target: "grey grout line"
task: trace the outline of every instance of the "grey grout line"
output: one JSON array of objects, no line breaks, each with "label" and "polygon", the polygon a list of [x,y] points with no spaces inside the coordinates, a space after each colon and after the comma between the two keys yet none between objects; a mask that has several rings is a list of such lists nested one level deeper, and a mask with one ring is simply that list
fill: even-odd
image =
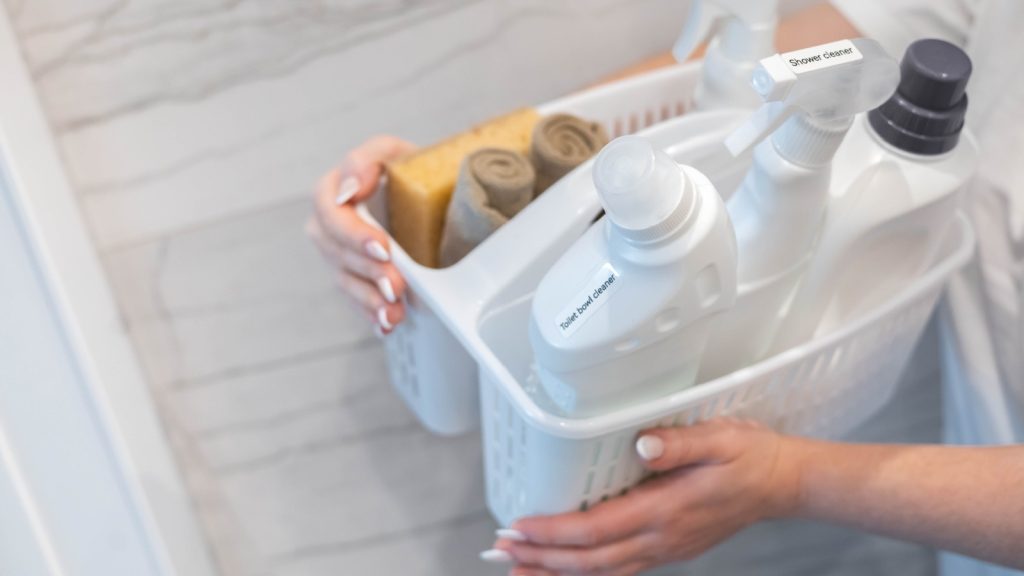
[{"label": "grey grout line", "polygon": [[[351,102],[343,103],[299,121],[291,123],[288,127],[280,126],[260,134],[253,138],[235,145],[212,148],[201,153],[184,159],[174,164],[128,180],[85,187],[79,191],[84,195],[97,195],[130,192],[132,186],[146,183],[188,168],[196,164],[205,163],[211,159],[222,159],[244,152],[254,145],[262,143],[278,135],[294,132],[296,128],[305,128],[322,124],[324,119],[336,116],[343,112],[357,108],[359,101],[374,98],[376,94],[392,92],[414,83],[424,76],[422,72],[435,69],[431,64],[417,69],[414,73],[387,83],[372,93],[359,96]],[[450,63],[451,59],[460,50],[451,50],[442,55],[437,62]]]},{"label": "grey grout line", "polygon": [[[64,121],[57,126],[59,134],[74,132],[129,114],[135,114],[160,106],[201,101],[211,96],[256,83],[287,76],[326,56],[345,51],[352,46],[388,36],[398,31],[406,30],[413,15],[402,15],[387,26],[383,26],[373,34],[367,34],[328,46],[290,62],[285,62],[262,69],[258,67],[231,74],[223,74],[216,85],[209,85],[192,90],[182,90],[139,98],[99,112],[84,115]],[[417,24],[434,19],[465,8],[482,0],[467,0],[439,9],[417,12],[413,21]]]},{"label": "grey grout line", "polygon": [[[121,25],[107,31],[114,37],[122,37],[146,31],[156,27],[174,26],[183,23],[191,24],[197,21],[201,22],[219,14],[226,14],[241,4],[243,0],[228,0],[216,8],[208,9],[203,8],[190,10],[167,11],[158,9],[150,11],[151,17],[144,21],[130,25]],[[63,23],[52,24],[48,29],[39,27],[22,31],[27,39],[40,33],[58,33],[62,31],[62,27],[74,27],[77,22],[70,20]],[[176,5],[182,5],[186,3],[165,2],[165,4]],[[96,13],[94,17],[100,14]]]},{"label": "grey grout line", "polygon": [[[474,52],[476,48],[490,43],[501,30],[510,26],[517,20],[544,15],[572,15],[572,12],[528,8],[509,16],[499,23],[496,28],[478,38],[472,39],[446,52],[432,62],[422,67],[418,67],[414,73],[381,86],[379,92],[391,92],[413,85],[432,71],[442,66],[450,64],[453,58],[461,54]],[[251,210],[243,209],[209,220],[195,223],[152,235],[138,237],[126,242],[121,242],[105,246],[101,249],[104,253],[115,251],[169,238],[209,226],[213,226],[248,214]],[[255,210],[270,208],[297,201],[298,198],[308,198],[310,191],[303,188],[295,197],[271,203],[255,206]],[[350,105],[333,108],[327,113],[326,117],[334,116],[345,110],[356,108],[356,103]],[[254,142],[249,141],[233,148],[244,150]],[[182,164],[205,161],[205,159],[181,161]],[[102,192],[105,193],[128,193],[130,190],[122,190]],[[82,196],[94,195],[98,192],[86,193],[80,190]],[[227,155],[233,154],[237,151],[223,151]],[[166,167],[160,170],[175,171]],[[371,93],[360,98],[372,97]],[[139,178],[149,179],[148,175]],[[220,152],[214,150],[215,155]]]},{"label": "grey grout line", "polygon": [[[192,20],[198,17],[207,16],[221,12],[225,12],[225,9],[233,9],[242,3],[242,0],[226,0],[221,7],[210,9],[200,9],[181,11],[174,13],[169,13],[165,11],[153,10],[154,16],[145,23],[131,27],[121,27],[117,32],[144,30],[149,27],[179,20]],[[74,21],[69,20],[64,23],[60,23],[24,30],[29,35],[39,32],[60,32],[60,26],[74,25]],[[173,1],[168,3],[175,4]]]},{"label": "grey grout line", "polygon": [[[79,26],[89,24],[95,25],[110,15],[111,11],[116,11],[122,8],[130,2],[123,0],[118,0],[113,7],[106,7],[86,15],[43,24],[33,27],[18,28],[16,32],[20,40],[30,40],[37,36],[47,34],[58,32]],[[19,7],[22,8],[29,3],[30,0],[22,0]]]},{"label": "grey grout line", "polygon": [[331,543],[317,544],[296,548],[289,552],[278,554],[272,557],[273,564],[281,566],[312,557],[330,556],[345,553],[354,549],[361,549],[386,544],[390,542],[411,537],[422,537],[425,531],[433,532],[470,525],[482,521],[490,520],[490,513],[485,509],[478,509],[469,513],[439,521],[419,524],[403,529],[352,540]]},{"label": "grey grout line", "polygon": [[366,385],[348,394],[344,394],[330,400],[278,413],[273,416],[190,431],[200,441],[216,440],[226,436],[281,427],[306,417],[326,412],[333,412],[347,403],[357,401],[379,390],[381,382]]},{"label": "grey grout line", "polygon": [[[106,246],[100,246],[97,242],[97,250],[105,256],[135,249],[148,245],[163,242],[171,241],[178,236],[183,236],[203,230],[215,228],[235,221],[265,213],[271,212],[302,203],[308,204],[312,215],[312,183],[309,189],[283,199],[254,205],[211,219],[183,226],[171,231],[137,238],[129,241],[117,243]],[[302,234],[301,227],[297,227],[296,234]]]},{"label": "grey grout line", "polygon": [[[327,300],[340,300],[344,298],[343,294],[337,287],[326,287],[308,293],[284,296],[278,295],[247,299],[238,299],[197,306],[183,306],[161,309],[162,314],[154,315],[141,315],[129,319],[129,325],[144,325],[155,322],[171,323],[177,321],[203,319],[233,314],[239,311],[265,307],[279,304],[292,308],[299,306],[299,301],[304,299],[305,303]],[[310,245],[310,250],[315,249]],[[154,285],[160,286],[159,282]]]},{"label": "grey grout line", "polygon": [[397,437],[422,435],[429,434],[418,421],[413,421],[402,424],[361,431],[357,433],[337,436],[327,439],[309,442],[293,446],[286,446],[266,455],[225,465],[207,465],[210,471],[220,476],[225,477],[253,472],[272,467],[281,462],[297,455],[319,454],[323,452],[356,444],[368,444]]},{"label": "grey grout line", "polygon": [[248,151],[254,146],[260,145],[292,132],[294,126],[277,125],[242,141],[229,145],[210,147],[171,163],[141,174],[120,180],[103,182],[78,188],[78,192],[82,197],[93,198],[108,195],[131,193],[135,187],[147,185],[171,177],[195,167],[228,159]]},{"label": "grey grout line", "polygon": [[333,356],[339,356],[362,351],[382,345],[373,335],[348,345],[323,348],[281,358],[260,362],[237,366],[191,378],[179,378],[164,382],[163,386],[176,390],[204,387],[214,385],[226,380],[252,374],[267,372]]},{"label": "grey grout line", "polygon": [[[100,37],[111,20],[130,3],[130,0],[119,0],[116,4],[97,14],[95,19],[92,23],[92,30],[87,34],[71,43],[61,53],[45,62],[34,64],[29,68],[33,81],[37,84],[51,72],[57,69],[73,57],[75,52]],[[32,36],[27,34],[26,39]]]}]

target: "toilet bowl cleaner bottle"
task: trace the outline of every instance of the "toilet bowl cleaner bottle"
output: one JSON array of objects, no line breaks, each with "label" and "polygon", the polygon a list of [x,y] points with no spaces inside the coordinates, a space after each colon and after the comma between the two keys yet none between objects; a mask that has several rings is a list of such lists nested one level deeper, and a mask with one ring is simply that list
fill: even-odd
[{"label": "toilet bowl cleaner bottle", "polygon": [[748,121],[729,136],[725,145],[736,155],[756,144],[753,165],[727,206],[738,240],[738,290],[736,306],[715,326],[702,364],[701,381],[715,378],[761,360],[770,349],[799,282],[811,259],[829,200],[833,158],[856,114],[879,105],[894,92],[899,78],[898,64],[876,42],[867,38],[835,42],[770,57],[761,61],[752,76],[752,85],[765,102]]},{"label": "toilet bowl cleaner bottle", "polygon": [[976,169],[979,153],[973,138],[963,130],[968,101],[966,88],[972,69],[970,58],[958,47],[943,40],[928,39],[915,42],[908,47],[900,65],[901,78],[897,91],[882,105],[858,117],[836,156],[831,199],[818,247],[797,295],[797,302],[774,347],[779,351],[831,331],[884,301],[912,282],[932,264],[952,223],[961,198],[959,193]]},{"label": "toilet bowl cleaner bottle", "polygon": [[736,257],[734,235],[723,204],[712,184],[698,170],[678,164],[643,138],[628,136],[616,139],[603,149],[593,163],[593,181],[606,213],[560,257],[540,282],[533,300],[529,331],[539,382],[555,405],[566,415],[586,417],[670,394],[693,385],[712,320],[732,305],[735,293]]},{"label": "toilet bowl cleaner bottle", "polygon": [[711,38],[704,58],[701,78],[694,97],[694,104],[697,110],[728,108],[756,108],[762,102],[750,84],[751,74],[760,60],[775,53],[774,36],[777,23],[777,0],[693,0],[690,13],[683,31],[673,48],[673,54],[678,62],[684,62],[691,56],[701,42]]}]

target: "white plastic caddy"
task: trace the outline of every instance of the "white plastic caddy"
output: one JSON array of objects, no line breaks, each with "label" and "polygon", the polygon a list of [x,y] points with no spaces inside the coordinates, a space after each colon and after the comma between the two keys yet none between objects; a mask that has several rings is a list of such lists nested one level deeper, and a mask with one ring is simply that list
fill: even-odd
[{"label": "white plastic caddy", "polygon": [[[446,325],[436,316],[437,306],[429,286],[484,281],[476,267],[489,267],[479,250],[475,250],[454,266],[444,269],[431,269],[417,264],[397,243],[391,242],[393,261],[408,282],[409,292],[406,301],[406,317],[385,341],[391,382],[406,403],[428,429],[443,435],[456,435],[475,429],[479,423],[476,363]],[[687,112],[701,72],[698,62],[659,70],[569,96],[538,107],[538,112],[543,115],[565,112],[602,123],[612,137],[631,133]],[[741,117],[738,112],[707,119],[692,125],[696,148],[703,149],[720,142]],[[375,222],[386,222],[386,194],[376,194],[373,207],[360,206],[363,216]],[[701,167],[700,160],[689,162]]]},{"label": "white plastic caddy", "polygon": [[[689,424],[726,414],[755,419],[783,432],[825,438],[841,436],[871,416],[890,399],[904,367],[950,275],[965,264],[974,250],[974,234],[965,218],[958,217],[939,256],[926,274],[876,309],[832,333],[744,369],[665,398],[595,417],[575,419],[557,415],[532,388],[532,356],[527,331],[532,294],[540,279],[567,246],[584,232],[601,210],[587,163],[563,178],[456,265],[436,271],[415,265],[397,245],[393,250],[395,261],[411,285],[410,320],[388,341],[396,384],[427,426],[453,434],[470,428],[476,414],[476,399],[471,393],[474,365],[479,369],[480,417],[484,443],[488,506],[500,523],[507,524],[522,516],[582,509],[619,494],[644,479],[643,468],[632,446],[638,432],[647,427]],[[564,110],[608,122],[614,135],[652,124],[639,132],[677,160],[701,168],[723,193],[736,189],[749,164],[749,157],[723,161],[721,141],[750,111],[700,113],[661,121],[661,104],[618,108],[622,113],[613,117],[613,103],[657,102],[616,92],[644,85],[635,81],[560,101],[541,112]],[[679,67],[643,77],[669,94],[691,94],[697,67]],[[685,110],[683,99],[666,116]],[[651,117],[637,110],[653,109]]]},{"label": "white plastic caddy", "polygon": [[535,395],[528,394],[532,357],[527,335],[531,294],[512,299],[503,296],[492,300],[470,334],[469,348],[480,363],[481,408],[484,443],[488,504],[495,517],[506,526],[521,516],[584,509],[608,497],[617,496],[643,479],[644,469],[632,446],[639,431],[649,427],[685,425],[721,416],[752,418],[781,432],[823,438],[837,438],[864,421],[890,400],[906,363],[950,275],[967,263],[974,249],[974,235],[965,217],[960,216],[945,241],[941,257],[923,277],[875,310],[828,335],[721,378],[651,402],[584,419],[564,418],[544,408]]}]

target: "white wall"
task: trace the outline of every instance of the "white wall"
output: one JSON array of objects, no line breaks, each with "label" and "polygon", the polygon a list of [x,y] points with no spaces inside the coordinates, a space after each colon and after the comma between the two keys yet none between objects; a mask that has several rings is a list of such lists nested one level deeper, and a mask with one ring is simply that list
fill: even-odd
[{"label": "white wall", "polygon": [[0,315],[0,441],[0,500],[5,500],[13,514],[0,513],[0,541],[0,574],[20,575],[39,570],[48,562],[52,575],[112,576],[159,576],[158,561],[129,492],[124,487],[123,473],[112,453],[84,378],[78,367],[30,245],[15,206],[12,188],[0,157]]},{"label": "white wall", "polygon": [[38,522],[34,515],[35,511],[30,507],[24,483],[16,474],[13,464],[13,458],[7,444],[6,438],[0,429],[0,510],[5,511],[0,521],[0,573],[28,576],[51,576],[59,570],[55,563],[48,557],[48,552],[42,544]]},{"label": "white wall", "polygon": [[[132,349],[121,326],[109,288],[87,234],[33,86],[7,18],[0,18],[0,83],[4,88],[0,104],[0,425],[0,499],[10,506],[0,507],[4,535],[0,561],[5,567],[43,559],[51,574],[99,574],[115,576],[184,573],[197,576],[212,575],[209,557],[203,546],[191,501],[173,462]],[[0,573],[20,575],[27,565]]]}]

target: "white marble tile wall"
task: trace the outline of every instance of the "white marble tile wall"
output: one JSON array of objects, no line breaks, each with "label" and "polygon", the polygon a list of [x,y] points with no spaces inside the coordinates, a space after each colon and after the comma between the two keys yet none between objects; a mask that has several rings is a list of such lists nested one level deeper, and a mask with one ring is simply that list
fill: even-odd
[{"label": "white marble tile wall", "polygon": [[[422,431],[386,383],[382,349],[362,321],[335,292],[333,280],[301,233],[312,181],[350,147],[376,132],[391,132],[424,143],[504,110],[553,98],[669,46],[683,20],[687,3],[671,0],[4,0],[123,312],[125,324],[135,343],[224,576],[421,575],[484,575],[502,572],[479,565],[475,553],[489,544],[494,526],[484,507],[478,438],[437,439]],[[926,550],[838,530],[794,522],[757,527],[690,566],[667,569],[663,574],[849,574],[878,573],[897,560],[900,574],[929,574],[935,568]],[[865,433],[881,439],[934,439],[938,414],[934,389],[923,377]]]}]

